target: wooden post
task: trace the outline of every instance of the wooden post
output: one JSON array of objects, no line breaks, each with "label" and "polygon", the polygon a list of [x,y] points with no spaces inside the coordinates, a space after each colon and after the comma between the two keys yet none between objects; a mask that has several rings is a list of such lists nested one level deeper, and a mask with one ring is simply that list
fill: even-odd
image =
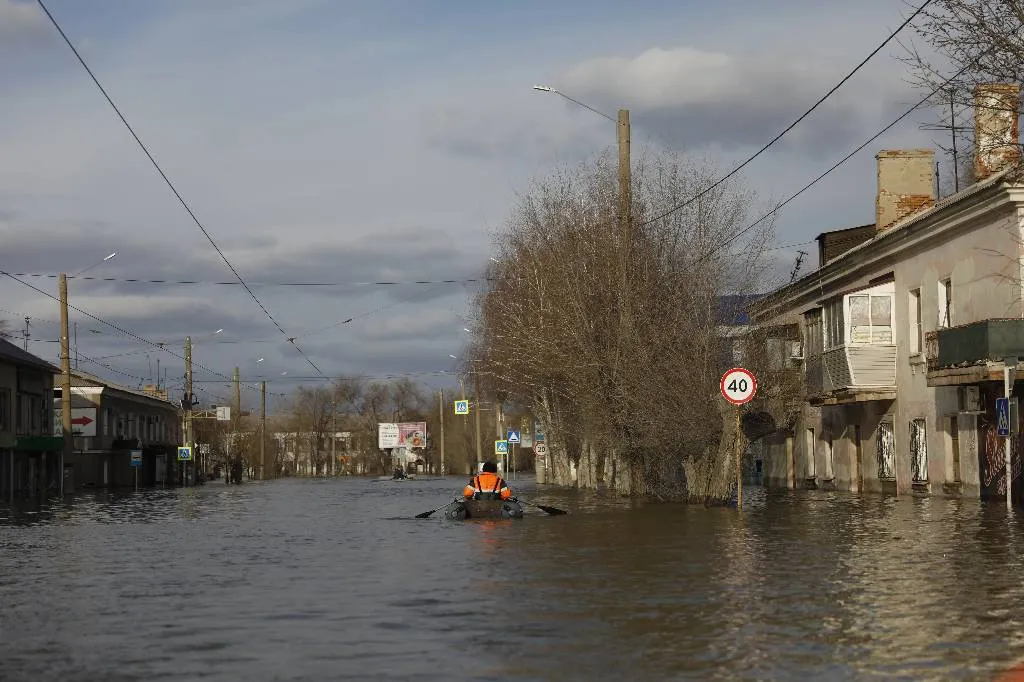
[{"label": "wooden post", "polygon": [[61,385],[62,427],[63,440],[61,454],[61,485],[63,491],[63,466],[72,451],[73,443],[72,417],[71,376],[69,345],[69,333],[67,281],[66,274],[62,272],[59,276],[60,322]]},{"label": "wooden post", "polygon": [[631,141],[629,109],[620,109],[618,113],[617,130],[618,155],[619,193],[619,210],[624,248],[624,263],[628,263],[631,234]]},{"label": "wooden post", "polygon": [[[193,403],[193,399],[192,348],[191,337],[187,336],[185,340],[184,356],[185,366],[185,403],[184,407],[185,425],[185,445],[191,448],[194,448],[193,437],[193,415],[192,411]],[[187,483],[187,478],[186,474],[188,466],[188,461],[183,461],[181,465],[183,485]],[[194,449],[193,449],[192,453],[193,461],[196,456]]]},{"label": "wooden post", "polygon": [[[480,383],[479,374],[475,374],[475,407],[474,405],[475,417],[476,445],[476,463],[482,462],[482,440],[480,414],[481,410],[480,399]],[[469,475],[475,474],[477,464],[475,464]]]},{"label": "wooden post", "polygon": [[440,473],[443,477],[445,474],[445,444],[444,421],[444,414],[445,410],[444,399],[444,394],[443,389],[439,391],[439,407],[440,429]]},{"label": "wooden post", "polygon": [[266,395],[266,381],[261,381],[261,405],[260,428],[260,468],[261,472],[260,476],[261,480],[266,480],[267,476],[266,471]]}]

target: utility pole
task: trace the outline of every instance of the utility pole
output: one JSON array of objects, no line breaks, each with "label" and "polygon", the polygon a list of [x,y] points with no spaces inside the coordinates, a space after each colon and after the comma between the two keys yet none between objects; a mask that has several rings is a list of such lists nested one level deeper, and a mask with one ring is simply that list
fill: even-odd
[{"label": "utility pole", "polygon": [[79,357],[77,341],[77,321],[73,325],[73,343],[75,359],[74,363],[74,367],[77,371],[79,364]]},{"label": "utility pole", "polygon": [[619,193],[619,210],[624,246],[624,263],[628,264],[631,232],[631,140],[629,110],[621,108],[618,112],[617,131],[618,153]]},{"label": "utility pole", "polygon": [[439,391],[439,408],[440,430],[440,472],[442,476],[445,474],[445,446],[444,423],[444,394],[443,389]]},{"label": "utility pole", "polygon": [[260,429],[260,469],[261,473],[260,478],[262,481],[267,479],[265,466],[266,462],[266,380],[261,381],[261,406]]},{"label": "utility pole", "polygon": [[24,320],[25,324],[24,329],[24,342],[23,349],[28,352],[28,348],[30,333],[29,329],[30,327],[30,316],[25,316]]},{"label": "utility pole", "polygon": [[238,426],[241,414],[240,405],[240,372],[238,367],[235,366],[233,376],[234,400],[233,402],[231,423],[232,427],[231,447],[230,451],[233,459],[239,458],[239,454],[236,450]]},{"label": "utility pole", "polygon": [[[185,418],[185,444],[192,449],[192,454],[193,460],[196,456],[193,439],[193,416],[192,412],[193,402],[192,346],[191,337],[187,336],[185,340],[184,357],[185,355],[185,398],[184,402]],[[186,485],[187,481],[188,460],[182,466],[182,483]]]},{"label": "utility pole", "polygon": [[[477,463],[482,462],[481,419],[480,414],[481,410],[480,389],[480,381],[479,374],[475,372],[475,403],[474,410],[475,414],[476,456]],[[476,470],[476,464],[470,474],[473,475]]]},{"label": "utility pole", "polygon": [[[63,492],[63,470],[64,464],[71,454],[73,445],[71,385],[71,369],[70,365],[67,278],[65,273],[61,272],[59,276],[60,324],[61,360],[61,380],[62,434],[63,438],[61,456],[61,488]],[[27,344],[27,317],[26,319],[26,346]],[[45,466],[45,452],[43,456]]]},{"label": "utility pole", "polygon": [[336,403],[332,400],[331,405],[332,413],[331,430],[332,428],[331,439],[331,462],[330,473],[333,478],[336,474],[336,437],[337,433],[336,420]]}]

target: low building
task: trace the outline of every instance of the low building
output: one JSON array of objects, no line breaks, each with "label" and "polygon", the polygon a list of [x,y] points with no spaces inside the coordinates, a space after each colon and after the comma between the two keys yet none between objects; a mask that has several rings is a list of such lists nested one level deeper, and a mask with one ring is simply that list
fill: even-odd
[{"label": "low building", "polygon": [[62,437],[53,435],[50,427],[52,420],[49,397],[52,392],[54,366],[4,339],[0,339],[0,493],[6,498],[24,495],[41,495],[60,490]]},{"label": "low building", "polygon": [[[71,380],[73,447],[66,464],[71,470],[66,481],[73,487],[133,487],[138,482],[138,486],[175,485],[179,482],[180,469],[177,460],[177,445],[183,442],[182,413],[179,405],[170,402],[155,391],[137,390],[122,387],[85,372],[73,370]],[[61,388],[58,374],[54,381],[53,398],[54,414],[53,425],[55,433],[61,430]],[[141,466],[132,465],[132,451],[141,451]]]},{"label": "low building", "polygon": [[1002,395],[1002,362],[1010,358],[1024,359],[1024,185],[1021,181],[1018,118],[1020,87],[996,83],[975,90],[975,183],[941,200],[936,196],[934,155],[931,150],[893,150],[877,154],[876,224],[826,233],[818,237],[820,261],[818,269],[754,302],[750,315],[758,325],[800,330],[802,352],[789,354],[803,372],[806,390],[793,425],[766,439],[766,482],[770,487],[816,487],[896,493],[944,493],[986,498],[1005,497],[1005,447],[1012,449],[1015,493],[1019,497],[1021,440],[996,437],[995,397]]}]

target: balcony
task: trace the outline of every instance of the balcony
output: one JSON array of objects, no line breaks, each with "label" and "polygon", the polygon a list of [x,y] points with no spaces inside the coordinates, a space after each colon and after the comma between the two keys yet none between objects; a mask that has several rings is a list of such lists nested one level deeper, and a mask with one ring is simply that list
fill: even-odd
[{"label": "balcony", "polygon": [[929,386],[970,384],[985,381],[1002,381],[1002,359],[1015,356],[1024,361],[1024,319],[989,319],[954,327],[941,329],[925,334],[925,352],[927,363],[927,378]]},{"label": "balcony", "polygon": [[807,383],[809,402],[816,405],[834,405],[879,400],[890,400],[896,397],[896,345],[846,345],[825,351],[822,355],[810,356],[807,361]]}]

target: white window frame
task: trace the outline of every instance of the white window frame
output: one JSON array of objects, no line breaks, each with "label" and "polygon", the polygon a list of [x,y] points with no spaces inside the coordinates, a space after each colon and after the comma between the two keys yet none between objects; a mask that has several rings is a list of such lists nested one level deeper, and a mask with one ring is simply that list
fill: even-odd
[{"label": "white window frame", "polygon": [[[884,284],[848,294],[844,297],[845,301],[844,310],[847,322],[845,332],[847,345],[863,347],[864,346],[890,346],[894,344],[894,323],[895,313],[894,308],[895,286],[893,282]],[[854,297],[868,297],[868,340],[855,341],[853,337],[852,310]],[[876,324],[873,316],[874,299],[888,299],[889,316],[887,325]],[[876,329],[880,330],[888,327],[888,341],[876,341]]]},{"label": "white window frame", "polygon": [[921,302],[921,287],[908,291],[908,341],[909,355],[913,356],[920,355],[923,351],[922,307]]},{"label": "white window frame", "polygon": [[954,311],[953,304],[953,289],[951,277],[947,277],[938,281],[937,289],[938,293],[937,304],[937,316],[938,328],[950,328],[953,324]]}]

